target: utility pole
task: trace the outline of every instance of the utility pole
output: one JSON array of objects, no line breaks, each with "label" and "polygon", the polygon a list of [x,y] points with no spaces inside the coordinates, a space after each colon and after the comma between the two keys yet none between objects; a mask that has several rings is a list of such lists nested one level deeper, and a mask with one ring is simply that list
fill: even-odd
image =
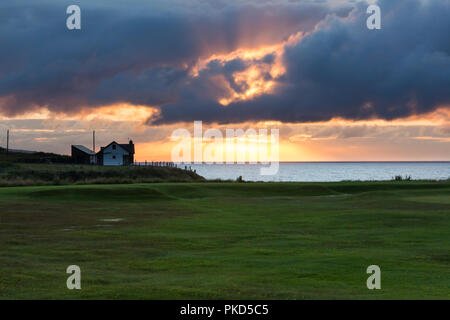
[{"label": "utility pole", "polygon": [[96,149],[95,144],[95,129],[93,132],[93,150],[95,153],[95,147]]},{"label": "utility pole", "polygon": [[9,128],[7,131],[7,139],[6,154],[10,153],[9,152]]}]

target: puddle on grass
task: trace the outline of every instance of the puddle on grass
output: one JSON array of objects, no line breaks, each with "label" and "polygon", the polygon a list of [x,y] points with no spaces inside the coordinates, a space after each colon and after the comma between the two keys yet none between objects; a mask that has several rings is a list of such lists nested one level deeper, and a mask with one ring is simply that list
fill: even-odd
[{"label": "puddle on grass", "polygon": [[61,231],[75,231],[76,230],[76,226],[70,226],[70,227],[62,229],[59,230]]},{"label": "puddle on grass", "polygon": [[318,196],[319,197],[328,197],[332,198],[337,197],[345,197],[353,195],[351,194],[334,194],[330,195],[326,195]]},{"label": "puddle on grass", "polygon": [[110,219],[100,219],[100,221],[109,222],[119,222],[124,220],[121,218],[112,218]]}]

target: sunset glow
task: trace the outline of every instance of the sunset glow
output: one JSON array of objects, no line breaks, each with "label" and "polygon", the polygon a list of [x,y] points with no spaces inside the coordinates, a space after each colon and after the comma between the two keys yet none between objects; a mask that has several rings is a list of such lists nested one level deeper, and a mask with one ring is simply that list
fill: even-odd
[{"label": "sunset glow", "polygon": [[[450,160],[450,109],[448,92],[448,53],[440,38],[430,39],[429,47],[420,47],[423,35],[416,35],[406,43],[404,34],[416,34],[426,19],[416,21],[415,30],[399,27],[394,17],[406,14],[403,5],[387,5],[383,29],[376,33],[367,33],[364,8],[344,0],[311,4],[292,2],[274,7],[266,3],[252,9],[234,3],[218,9],[201,5],[197,19],[185,19],[191,15],[189,8],[167,3],[167,8],[171,13],[163,23],[171,36],[147,35],[141,25],[134,26],[133,14],[126,18],[128,29],[116,37],[125,44],[117,52],[99,28],[78,33],[87,45],[64,49],[73,34],[62,34],[49,40],[45,34],[27,30],[31,39],[39,39],[45,48],[36,53],[39,64],[26,71],[23,58],[17,60],[10,54],[2,59],[4,63],[0,72],[0,143],[5,144],[4,132],[11,131],[11,145],[18,149],[47,151],[67,154],[72,143],[91,145],[92,131],[96,131],[99,143],[133,140],[136,144],[136,158],[140,160],[168,161],[173,143],[169,138],[176,128],[192,129],[193,121],[203,121],[205,129],[214,128],[224,131],[228,128],[276,128],[280,130],[280,161]],[[257,152],[253,146],[238,146],[241,153]],[[152,30],[153,16],[149,15],[142,24]],[[34,52],[25,41],[21,52]],[[68,71],[60,67],[66,64],[76,66]],[[105,26],[113,26],[115,22],[106,18]],[[128,42],[127,37],[133,33],[136,41]],[[38,81],[37,74],[49,75]],[[380,52],[388,58],[380,61]]]}]

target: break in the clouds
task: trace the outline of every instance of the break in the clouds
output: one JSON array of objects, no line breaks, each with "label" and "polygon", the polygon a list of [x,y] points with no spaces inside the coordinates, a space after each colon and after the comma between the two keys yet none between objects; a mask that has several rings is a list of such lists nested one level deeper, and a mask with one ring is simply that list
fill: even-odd
[{"label": "break in the clouds", "polygon": [[450,43],[449,39],[450,23],[448,19],[450,8],[448,1],[379,1],[383,15],[381,30],[373,31],[367,29],[365,23],[367,16],[365,3],[358,3],[348,17],[341,18],[331,14],[318,24],[315,30],[304,37],[297,43],[285,46],[283,57],[286,73],[277,82],[274,92],[261,95],[252,99],[235,102],[225,107],[215,101],[199,94],[162,108],[162,115],[158,122],[189,121],[196,119],[223,122],[233,122],[259,120],[277,120],[286,122],[322,121],[337,117],[352,119],[383,118],[391,119],[429,112],[440,106],[448,106],[450,102]]},{"label": "break in the clouds", "polygon": [[[65,28],[65,9],[70,3],[46,0],[37,4],[33,1],[1,2],[0,7],[0,108],[3,113],[13,115],[41,107],[60,112],[75,113],[81,109],[123,103],[156,107],[160,109],[159,116],[148,121],[159,124],[198,120],[223,123],[266,120],[289,122],[320,121],[338,117],[353,119],[379,118],[390,119],[428,112],[450,104],[450,43],[448,39],[450,6],[448,0],[378,0],[382,12],[382,29],[374,31],[366,28],[366,2],[342,1],[166,1],[132,1],[123,6],[116,1],[74,1],[82,7],[82,31],[70,31]],[[244,52],[262,50],[264,54],[253,56]]]},{"label": "break in the clouds", "polygon": [[[254,48],[279,42],[298,30],[309,31],[332,10],[316,3],[283,4],[267,1],[260,4],[255,1],[238,2],[225,5],[218,1],[157,2],[133,1],[125,5],[115,1],[75,1],[82,9],[82,31],[69,31],[66,27],[66,12],[67,2],[54,0],[38,3],[34,1],[2,2],[0,6],[0,94],[3,112],[14,114],[38,106],[44,106],[55,111],[72,112],[82,107],[112,104],[119,101],[147,105],[162,105],[179,100],[179,89],[191,79],[184,76],[199,59],[230,52],[242,47]],[[343,8],[338,8],[336,12],[345,12]]]}]

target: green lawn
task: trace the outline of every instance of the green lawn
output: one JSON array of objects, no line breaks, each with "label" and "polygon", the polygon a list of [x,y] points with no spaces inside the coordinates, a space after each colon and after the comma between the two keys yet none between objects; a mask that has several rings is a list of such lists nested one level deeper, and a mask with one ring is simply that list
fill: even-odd
[{"label": "green lawn", "polygon": [[[417,299],[450,299],[450,182],[343,182],[339,183],[169,183],[144,184],[19,187],[0,188],[0,299],[117,299]],[[71,264],[80,265],[82,278],[82,290],[67,290],[65,269]],[[382,274],[382,290],[366,289],[366,267],[373,264],[380,265]]]}]

